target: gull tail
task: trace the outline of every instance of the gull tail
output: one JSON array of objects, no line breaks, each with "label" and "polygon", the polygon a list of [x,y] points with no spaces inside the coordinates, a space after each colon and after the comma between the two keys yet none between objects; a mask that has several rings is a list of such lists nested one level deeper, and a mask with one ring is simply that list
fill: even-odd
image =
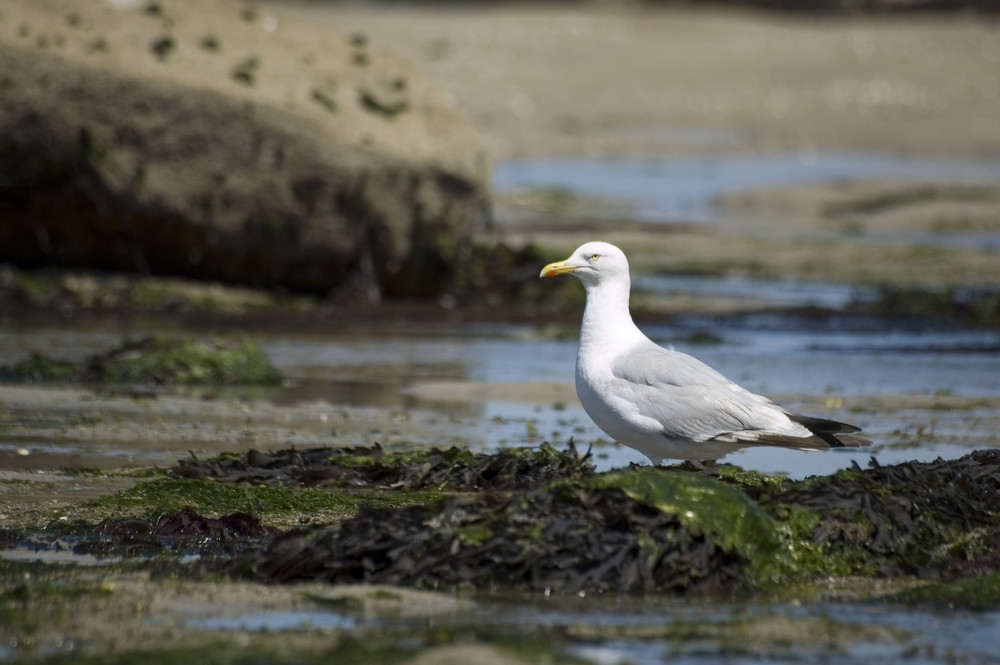
[{"label": "gull tail", "polygon": [[845,423],[795,414],[787,414],[789,419],[807,429],[811,435],[807,437],[755,430],[747,430],[717,437],[717,440],[737,442],[743,445],[766,446],[775,446],[810,451],[827,450],[832,448],[859,447],[871,445],[872,441],[854,435],[862,429]]},{"label": "gull tail", "polygon": [[803,426],[824,442],[830,447],[859,447],[871,445],[871,441],[862,437],[854,436],[855,433],[861,432],[861,428],[848,424],[836,421],[795,414],[788,414],[789,419]]}]

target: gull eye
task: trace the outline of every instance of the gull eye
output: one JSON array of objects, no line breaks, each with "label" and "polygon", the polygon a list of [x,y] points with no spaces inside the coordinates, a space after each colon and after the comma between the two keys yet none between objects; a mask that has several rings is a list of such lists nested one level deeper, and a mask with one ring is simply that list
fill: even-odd
[{"label": "gull eye", "polygon": [[599,259],[601,255],[596,253],[590,256],[590,260],[593,261],[595,261]]}]

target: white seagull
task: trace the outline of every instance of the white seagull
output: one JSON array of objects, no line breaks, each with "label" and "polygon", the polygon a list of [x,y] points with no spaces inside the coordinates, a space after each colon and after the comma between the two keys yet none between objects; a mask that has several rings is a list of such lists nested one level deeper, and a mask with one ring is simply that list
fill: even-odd
[{"label": "white seagull", "polygon": [[871,445],[870,441],[853,435],[861,428],[839,422],[790,413],[766,398],[746,390],[692,356],[657,345],[636,328],[629,311],[630,279],[628,261],[620,249],[605,242],[589,242],[579,247],[568,259],[544,266],[539,277],[571,274],[582,282],[587,293],[576,363],[576,391],[586,413],[608,436],[647,455],[654,465],[665,459],[713,460],[744,447],[761,445],[810,450]]}]

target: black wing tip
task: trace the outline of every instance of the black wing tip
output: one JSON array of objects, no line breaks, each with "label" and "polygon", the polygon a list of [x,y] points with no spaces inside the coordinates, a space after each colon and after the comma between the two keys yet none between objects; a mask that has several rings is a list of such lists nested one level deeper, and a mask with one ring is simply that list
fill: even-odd
[{"label": "black wing tip", "polygon": [[[861,437],[853,436],[835,436],[828,434],[816,434],[821,438],[828,443],[831,448],[860,447],[864,447],[872,445],[872,441]],[[859,429],[856,431],[862,431]]]},{"label": "black wing tip", "polygon": [[872,441],[853,435],[862,431],[862,428],[847,423],[797,414],[790,414],[789,419],[805,427],[815,436],[823,441],[831,448],[862,447],[872,445]]},{"label": "black wing tip", "polygon": [[851,434],[861,432],[862,428],[847,423],[797,414],[787,414],[792,421],[802,425],[818,436],[822,433],[829,434]]}]

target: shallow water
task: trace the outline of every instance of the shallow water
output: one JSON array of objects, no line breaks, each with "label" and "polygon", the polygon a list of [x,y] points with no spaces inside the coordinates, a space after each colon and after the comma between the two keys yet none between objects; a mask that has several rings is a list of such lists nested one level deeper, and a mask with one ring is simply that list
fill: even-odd
[{"label": "shallow water", "polygon": [[207,617],[189,620],[183,623],[186,627],[210,630],[241,631],[323,630],[336,629],[351,629],[359,627],[359,621],[354,617],[330,611],[283,611],[270,613],[264,612],[254,612],[235,616]]},{"label": "shallow water", "polygon": [[738,298],[751,304],[778,307],[804,307],[811,306],[837,310],[850,304],[871,301],[878,295],[875,289],[855,285],[818,282],[805,282],[792,279],[773,280],[749,278],[737,275],[712,276],[660,275],[639,275],[633,282],[633,288],[638,291],[678,295],[692,295],[704,298]]},{"label": "shallow water", "polygon": [[[995,404],[1000,395],[1000,332],[901,330],[886,325],[861,331],[791,324],[788,320],[736,320],[726,324],[694,318],[675,325],[642,325],[653,340],[692,354],[750,390],[771,396],[791,410],[857,423],[877,444],[869,449],[812,453],[768,448],[750,449],[731,454],[726,461],[766,472],[783,472],[795,478],[827,473],[856,464],[865,465],[873,454],[882,464],[905,460],[957,457],[977,447],[996,444],[991,428],[996,425]],[[593,425],[575,399],[572,387],[576,348],[575,329],[553,331],[526,325],[456,329],[430,325],[378,332],[337,330],[325,334],[242,330],[199,331],[195,336],[248,335],[260,344],[289,380],[285,388],[231,393],[284,406],[317,403],[334,412],[338,404],[379,408],[398,415],[398,439],[421,445],[465,444],[480,449],[551,442],[560,447],[571,438],[584,447],[593,445],[599,470],[646,462],[644,455],[612,443]],[[182,441],[157,452],[155,443],[129,439],[127,434],[105,445],[95,441],[40,441],[8,436],[0,440],[0,450],[9,461],[21,450],[31,452],[24,464],[88,466],[101,456],[127,463],[134,458],[168,464]],[[127,331],[110,328],[25,328],[0,330],[1,363],[15,362],[32,350],[81,357],[107,348],[121,338],[163,331],[131,324]],[[408,431],[407,414],[416,411],[440,415],[438,425],[419,436]],[[688,341],[700,331],[710,331],[718,343],[698,344]],[[285,433],[277,443],[307,445],[310,440]],[[178,394],[203,394],[203,388]]]},{"label": "shallow water", "polygon": [[[475,625],[501,635],[517,635],[524,625],[566,636],[560,640],[562,652],[599,665],[651,665],[666,662],[717,663],[760,663],[763,657],[790,662],[812,662],[850,665],[877,662],[993,662],[1000,657],[1000,643],[995,638],[1000,612],[976,612],[848,603],[763,604],[688,602],[659,597],[630,597],[607,595],[572,598],[525,597],[500,603],[479,596],[476,608],[434,617],[434,625],[440,630]],[[190,619],[184,624],[193,628],[233,631],[326,630],[333,628],[378,628],[394,632],[421,625],[424,619],[391,618],[318,609],[293,611],[253,612],[241,615]],[[736,644],[715,627],[741,623],[759,625],[760,631],[788,632],[788,639],[770,638],[765,651],[751,641]],[[817,628],[813,620],[837,627],[840,643],[824,643],[822,634],[798,643],[794,633]]]},{"label": "shallow water", "polygon": [[500,193],[522,189],[563,191],[575,195],[602,198],[628,208],[631,218],[646,222],[709,222],[718,214],[715,202],[720,196],[741,191],[796,184],[875,179],[917,179],[944,182],[1000,182],[1000,162],[953,161],[897,158],[877,154],[827,151],[733,156],[528,159],[500,161],[494,167],[493,186]]},{"label": "shallow water", "polygon": [[[284,388],[245,393],[234,402],[254,415],[253,399],[277,405],[269,417],[291,421],[272,438],[240,440],[241,420],[209,430],[193,410],[199,404],[209,413],[231,404],[218,393],[208,401],[157,402],[152,414],[106,414],[104,419],[121,420],[135,432],[107,439],[45,440],[0,436],[0,464],[57,473],[64,467],[140,463],[168,466],[193,446],[186,439],[162,440],[146,436],[146,422],[155,433],[158,419],[190,419],[204,441],[217,437],[219,449],[329,445],[339,406],[351,405],[391,412],[403,445],[465,445],[485,449],[551,441],[560,448],[572,437],[585,448],[591,444],[599,470],[647,462],[640,453],[608,443],[571,396],[576,331],[522,325],[453,327],[410,325],[406,329],[334,330],[327,332],[179,329],[170,333],[208,338],[216,334],[245,335],[257,340],[291,381]],[[666,325],[644,325],[654,339],[692,353],[752,389],[772,395],[794,410],[856,422],[877,442],[873,449],[811,453],[765,448],[736,452],[725,459],[744,467],[799,477],[829,473],[856,463],[864,467],[872,454],[883,464],[906,460],[957,457],[973,449],[997,445],[1000,362],[1000,332],[908,330],[885,326],[854,330],[764,317],[727,321],[693,318]],[[830,602],[756,604],[678,600],[654,596],[521,597],[505,600],[488,595],[474,595],[475,609],[432,619],[436,629],[475,627],[476,633],[519,639],[526,634],[559,635],[556,650],[594,664],[755,663],[764,660],[852,665],[905,660],[912,663],[997,662],[1000,614]],[[207,611],[178,625],[183,628],[220,633],[357,632],[403,643],[425,630],[428,623],[382,615],[300,607],[270,611],[259,608],[236,614]],[[34,349],[84,356],[118,343],[122,337],[165,331],[163,327],[130,323],[125,329],[109,324],[85,327],[10,327],[0,330],[0,363],[11,363]],[[762,646],[734,643],[728,627],[751,621],[778,633]],[[838,625],[840,643],[811,639],[814,621]],[[721,342],[697,345],[687,341],[700,330],[710,330]],[[415,413],[431,414],[432,428],[417,430]],[[256,414],[253,431],[266,433],[272,425]],[[97,398],[93,407],[81,401],[84,418],[103,408]],[[321,439],[311,438],[305,419],[321,427]],[[370,442],[333,435],[339,443]],[[371,435],[386,442],[386,432]]]}]

